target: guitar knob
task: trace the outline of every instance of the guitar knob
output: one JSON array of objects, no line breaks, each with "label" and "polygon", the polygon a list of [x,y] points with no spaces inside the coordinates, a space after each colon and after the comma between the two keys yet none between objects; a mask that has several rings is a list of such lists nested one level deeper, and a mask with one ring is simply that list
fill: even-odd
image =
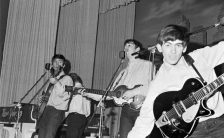
[{"label": "guitar knob", "polygon": [[180,122],[176,119],[171,119],[172,124],[176,126],[180,125]]}]

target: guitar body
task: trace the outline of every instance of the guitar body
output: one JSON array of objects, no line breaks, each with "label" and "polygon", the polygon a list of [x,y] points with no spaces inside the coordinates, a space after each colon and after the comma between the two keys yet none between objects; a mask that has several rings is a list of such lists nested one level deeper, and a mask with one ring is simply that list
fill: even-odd
[{"label": "guitar body", "polygon": [[44,100],[42,100],[41,105],[39,107],[38,118],[40,118],[41,117],[46,106],[50,95],[49,93],[45,93],[44,96],[43,94]]},{"label": "guitar body", "polygon": [[145,96],[141,95],[137,95],[132,98],[128,100],[123,99],[122,97],[124,93],[128,90],[131,90],[136,88],[140,86],[141,85],[137,85],[134,87],[130,89],[126,87],[128,86],[122,85],[119,86],[114,90],[115,96],[113,96],[113,99],[116,105],[117,104],[119,106],[123,106],[125,104],[130,104],[128,105],[132,108],[130,109],[136,110],[140,110],[140,108],[142,105],[145,99]]},{"label": "guitar body", "polygon": [[51,92],[53,88],[53,84],[50,83],[47,89],[47,91],[42,93],[41,103],[39,107],[38,118],[39,119],[40,119],[43,113],[48,101],[50,96],[50,92]]},{"label": "guitar body", "polygon": [[[199,80],[194,78],[190,78],[192,79],[187,80],[184,85],[182,89],[180,91],[176,91],[166,92],[161,94],[155,99],[153,107],[154,116],[157,121],[149,137],[152,138],[161,138],[165,137],[174,138],[183,138],[187,137],[192,133],[196,126],[200,117],[205,116],[209,116],[213,114],[213,111],[207,108],[206,104],[206,100],[203,99],[199,102],[194,104],[191,107],[184,109],[183,108],[184,112],[179,113],[178,110],[183,111],[176,107],[174,111],[174,104],[179,103],[180,106],[182,104],[178,101],[183,101],[190,95],[196,91],[203,87],[203,83]],[[166,112],[168,111],[173,108],[172,112]]]}]

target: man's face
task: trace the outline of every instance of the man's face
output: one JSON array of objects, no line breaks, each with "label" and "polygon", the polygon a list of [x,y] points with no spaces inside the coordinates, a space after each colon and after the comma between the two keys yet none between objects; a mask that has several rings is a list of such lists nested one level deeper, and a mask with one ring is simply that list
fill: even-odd
[{"label": "man's face", "polygon": [[63,59],[56,58],[55,60],[54,58],[52,65],[53,63],[53,69],[56,71],[60,70],[61,67],[63,67],[63,63],[64,63]]},{"label": "man's face", "polygon": [[186,52],[187,47],[186,47],[184,42],[178,39],[174,41],[168,41],[163,43],[162,46],[160,44],[159,46],[158,50],[163,53],[164,61],[165,62],[171,65],[176,65],[179,61],[182,56],[183,53]]},{"label": "man's face", "polygon": [[137,48],[136,48],[135,44],[131,42],[130,42],[126,44],[125,45],[124,50],[127,57],[130,58],[131,57],[133,53],[137,52],[141,49]]}]

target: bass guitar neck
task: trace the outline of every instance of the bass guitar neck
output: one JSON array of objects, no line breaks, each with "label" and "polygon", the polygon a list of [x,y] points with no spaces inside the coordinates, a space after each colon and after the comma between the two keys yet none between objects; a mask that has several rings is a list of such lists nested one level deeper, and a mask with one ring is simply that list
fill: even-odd
[{"label": "bass guitar neck", "polygon": [[[127,86],[123,85],[118,86],[114,91],[108,91],[107,96],[112,97],[116,105],[117,104],[119,106],[123,106],[124,104],[128,104],[131,108],[135,110],[139,110],[145,99],[145,96],[139,95],[135,96],[132,98],[128,100],[123,99],[122,97],[125,92],[129,90],[135,89],[136,88],[141,86],[139,85],[137,85],[131,89],[127,88]],[[102,90],[91,89],[85,88],[77,88],[73,86],[65,86],[65,91],[70,92],[72,92],[76,94],[78,93],[78,90],[82,89],[86,90],[83,92],[90,93],[91,93],[99,95],[104,95],[106,91]]]}]

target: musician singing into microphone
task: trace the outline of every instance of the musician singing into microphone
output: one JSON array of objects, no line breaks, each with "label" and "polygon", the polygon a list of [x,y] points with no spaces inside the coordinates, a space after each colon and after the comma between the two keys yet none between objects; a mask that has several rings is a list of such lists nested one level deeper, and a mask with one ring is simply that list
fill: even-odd
[{"label": "musician singing into microphone", "polygon": [[39,138],[54,138],[56,134],[58,128],[62,122],[64,118],[65,112],[65,110],[67,110],[69,98],[69,93],[67,93],[64,88],[66,84],[68,86],[73,86],[73,81],[71,77],[65,74],[65,70],[64,72],[65,66],[65,60],[66,60],[64,56],[59,54],[57,54],[52,57],[52,63],[51,76],[49,80],[49,86],[46,92],[50,93],[49,101],[48,99],[47,104],[43,111],[43,112],[40,116],[38,123],[39,133]]},{"label": "musician singing into microphone", "polygon": [[[124,43],[125,58],[127,59],[127,65],[119,74],[116,78],[112,85],[111,90],[112,91],[120,87],[121,86],[126,86],[128,89],[124,93],[122,97],[124,99],[128,101],[129,100],[133,100],[133,102],[138,101],[135,103],[139,103],[134,107],[130,107],[132,106],[125,104],[122,108],[120,120],[119,137],[122,138],[126,138],[129,131],[130,131],[134,124],[136,119],[139,114],[139,112],[141,105],[144,101],[145,96],[146,96],[148,91],[148,87],[152,77],[151,76],[152,63],[150,61],[137,58],[138,54],[132,54],[138,52],[143,48],[141,43],[136,40],[132,39],[127,39]],[[97,97],[92,94],[84,94],[96,100],[100,100],[100,97],[96,98]]]},{"label": "musician singing into microphone", "polygon": [[[144,138],[149,135],[150,138],[162,138],[166,137],[175,138],[184,138],[189,136],[191,138],[220,138],[224,137],[224,101],[221,92],[216,91],[217,88],[224,83],[224,76],[217,78],[214,71],[214,67],[224,62],[224,42],[219,42],[218,44],[198,49],[186,55],[185,53],[187,49],[189,38],[188,32],[186,28],[176,25],[168,25],[160,31],[157,39],[158,43],[157,48],[159,52],[162,52],[163,56],[163,63],[157,73],[156,77],[150,84],[148,95],[145,100],[141,109],[140,114],[136,121],[134,126],[128,135],[128,138]],[[197,123],[198,118],[199,120],[198,126]]]}]

